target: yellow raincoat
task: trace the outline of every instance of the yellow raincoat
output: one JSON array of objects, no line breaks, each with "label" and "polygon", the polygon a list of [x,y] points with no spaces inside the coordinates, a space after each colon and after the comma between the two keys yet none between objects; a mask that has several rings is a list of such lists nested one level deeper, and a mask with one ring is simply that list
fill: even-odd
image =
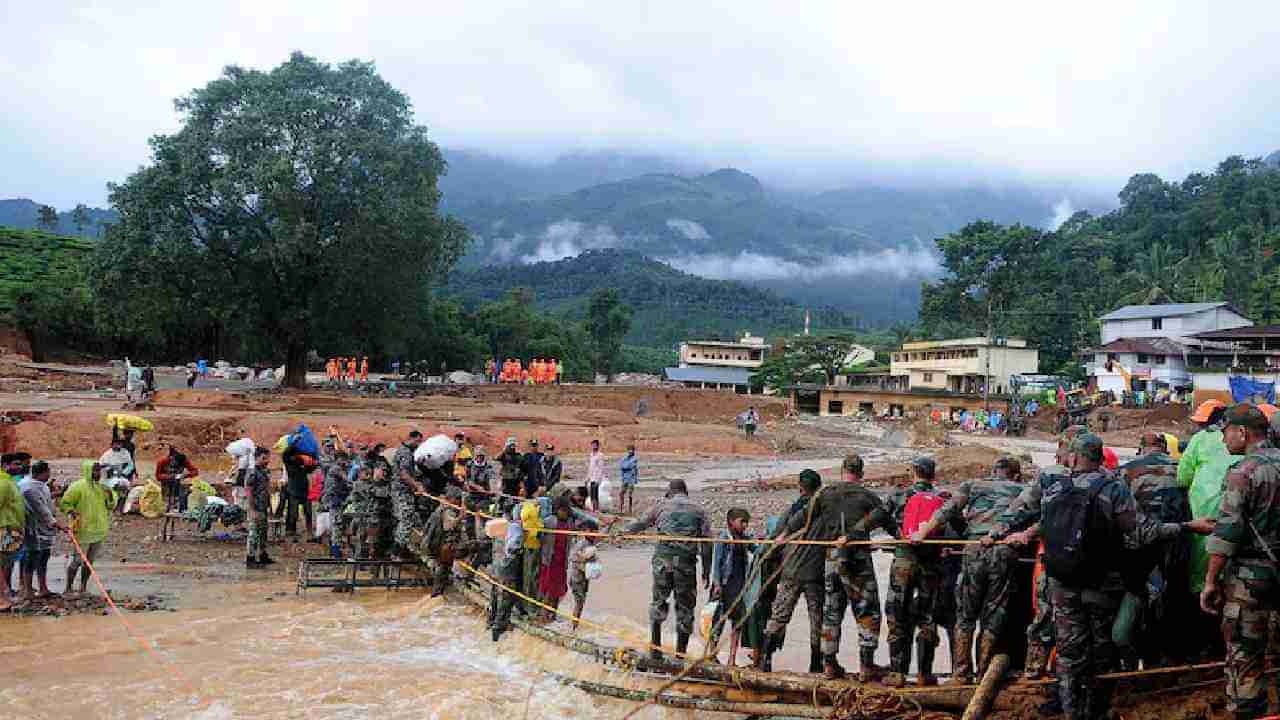
[{"label": "yellow raincoat", "polygon": [[111,513],[115,505],[114,493],[103,484],[92,479],[93,461],[83,461],[82,466],[82,478],[72,483],[63,495],[58,506],[64,513],[77,515],[74,527],[77,540],[82,545],[104,541],[107,536],[110,523]]}]

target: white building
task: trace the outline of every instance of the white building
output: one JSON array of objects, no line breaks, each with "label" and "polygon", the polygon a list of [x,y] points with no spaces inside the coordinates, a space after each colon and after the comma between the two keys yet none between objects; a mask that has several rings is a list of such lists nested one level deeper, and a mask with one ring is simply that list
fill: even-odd
[{"label": "white building", "polygon": [[768,348],[764,338],[751,335],[748,330],[739,341],[687,341],[680,345],[678,367],[665,368],[664,375],[668,381],[679,382],[688,387],[704,389],[732,390],[738,393],[751,393],[750,374],[764,363]]},{"label": "white building", "polygon": [[895,386],[904,390],[921,389],[973,394],[983,392],[984,378],[990,378],[992,393],[1002,394],[1010,387],[1009,376],[1038,373],[1038,349],[1027,347],[1027,342],[1020,338],[1002,338],[992,342],[982,337],[938,341],[907,342],[899,351],[892,354],[889,376]]},{"label": "white building", "polygon": [[1101,325],[1101,341],[1104,346],[1120,338],[1167,338],[1176,339],[1202,332],[1248,326],[1254,324],[1226,302],[1207,303],[1187,303],[1125,306],[1099,318]]},{"label": "white building", "polygon": [[1252,322],[1226,302],[1125,306],[1100,317],[1102,345],[1084,351],[1086,371],[1090,377],[1090,385],[1097,391],[1111,391],[1119,394],[1126,389],[1125,377],[1130,377],[1129,389],[1136,391],[1153,391],[1163,388],[1178,390],[1190,389],[1193,383],[1188,364],[1189,354],[1203,347],[1204,342],[1189,338],[1196,333],[1251,326]]}]

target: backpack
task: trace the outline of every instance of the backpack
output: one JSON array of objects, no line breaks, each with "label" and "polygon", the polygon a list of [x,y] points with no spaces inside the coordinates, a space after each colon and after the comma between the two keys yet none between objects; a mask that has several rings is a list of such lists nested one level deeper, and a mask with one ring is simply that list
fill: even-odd
[{"label": "backpack", "polygon": [[1101,584],[1111,566],[1110,561],[1120,548],[1108,545],[1112,535],[1096,511],[1096,500],[1102,489],[1114,479],[1106,475],[1101,475],[1093,480],[1087,488],[1076,487],[1069,479],[1062,479],[1063,489],[1043,506],[1041,533],[1044,545],[1044,566],[1051,577],[1068,585],[1078,587],[1095,587]]},{"label": "backpack", "polygon": [[[902,534],[904,538],[912,536],[921,526],[930,520],[933,516],[945,503],[945,499],[938,493],[921,491],[915,493],[909,497],[904,509],[904,516],[902,526]],[[940,527],[931,533],[931,537],[937,536],[942,528]]]}]

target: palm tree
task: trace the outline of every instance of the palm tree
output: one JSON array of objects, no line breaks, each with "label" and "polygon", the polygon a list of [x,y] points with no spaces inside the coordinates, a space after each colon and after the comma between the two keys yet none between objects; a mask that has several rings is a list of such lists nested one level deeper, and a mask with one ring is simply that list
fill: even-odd
[{"label": "palm tree", "polygon": [[1147,253],[1139,257],[1132,268],[1121,277],[1122,286],[1132,289],[1119,298],[1119,305],[1139,305],[1160,304],[1174,302],[1176,284],[1180,270],[1186,261],[1186,257],[1175,261],[1170,248],[1166,243],[1156,242],[1150,246]]}]

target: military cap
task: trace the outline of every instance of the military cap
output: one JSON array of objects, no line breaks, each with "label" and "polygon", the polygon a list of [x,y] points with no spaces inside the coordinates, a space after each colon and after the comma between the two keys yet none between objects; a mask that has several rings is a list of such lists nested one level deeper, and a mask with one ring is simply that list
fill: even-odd
[{"label": "military cap", "polygon": [[1077,435],[1072,439],[1070,448],[1072,452],[1079,454],[1094,461],[1099,462],[1103,460],[1103,452],[1104,444],[1101,438],[1092,433],[1086,431]]},{"label": "military cap", "polygon": [[933,458],[926,456],[918,456],[911,461],[911,466],[927,477],[932,478],[936,471],[936,463]]},{"label": "military cap", "polygon": [[1171,465],[1171,459],[1166,456],[1155,454],[1139,455],[1120,466],[1119,470],[1125,470],[1155,466],[1167,466]]},{"label": "military cap", "polygon": [[1240,403],[1227,410],[1224,419],[1226,425],[1238,425],[1257,432],[1264,432],[1269,428],[1269,424],[1263,412],[1256,406],[1250,403]]},{"label": "military cap", "polygon": [[1072,440],[1077,436],[1088,431],[1086,426],[1080,425],[1073,425],[1066,428],[1059,436],[1059,446],[1070,446]]}]

